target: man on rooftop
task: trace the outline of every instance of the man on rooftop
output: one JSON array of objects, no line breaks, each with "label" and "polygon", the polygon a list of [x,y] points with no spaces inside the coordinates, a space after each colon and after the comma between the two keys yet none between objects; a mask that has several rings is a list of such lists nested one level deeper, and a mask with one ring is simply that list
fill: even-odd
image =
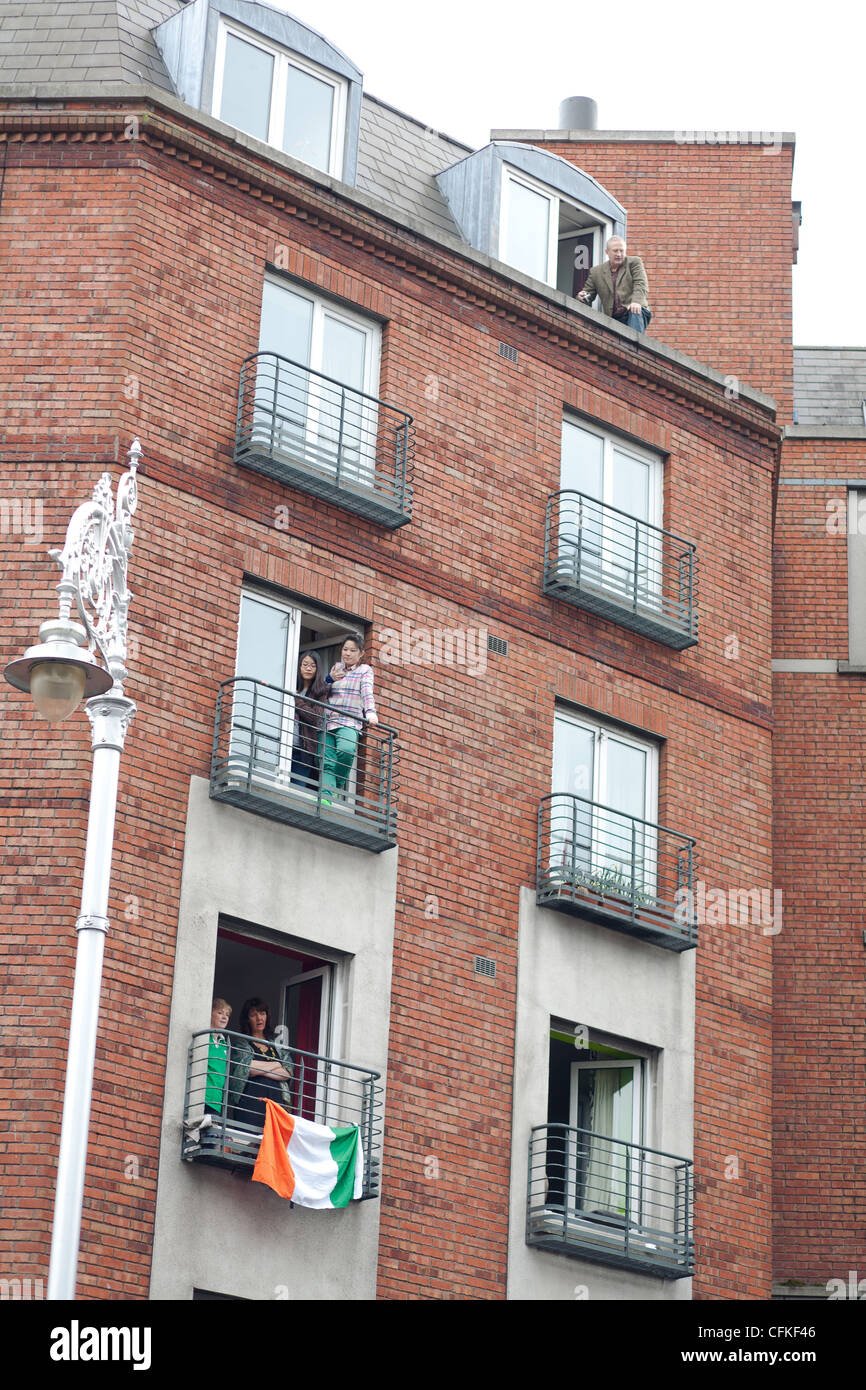
[{"label": "man on rooftop", "polygon": [[591,304],[596,295],[600,296],[603,313],[629,326],[639,333],[645,332],[652,315],[648,305],[648,280],[640,257],[627,256],[625,240],[616,236],[609,239],[606,245],[608,261],[592,268],[582,289],[577,296],[584,303]]}]

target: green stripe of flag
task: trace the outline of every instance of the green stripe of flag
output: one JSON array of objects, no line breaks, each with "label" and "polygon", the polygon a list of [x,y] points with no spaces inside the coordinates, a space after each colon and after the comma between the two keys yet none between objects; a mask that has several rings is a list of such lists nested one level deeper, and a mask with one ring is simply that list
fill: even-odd
[{"label": "green stripe of flag", "polygon": [[330,1152],[338,1170],[338,1177],[330,1195],[331,1205],[336,1208],[347,1206],[353,1198],[355,1181],[355,1167],[357,1160],[359,1140],[359,1130],[356,1126],[342,1127],[334,1126],[335,1136],[330,1145]]}]

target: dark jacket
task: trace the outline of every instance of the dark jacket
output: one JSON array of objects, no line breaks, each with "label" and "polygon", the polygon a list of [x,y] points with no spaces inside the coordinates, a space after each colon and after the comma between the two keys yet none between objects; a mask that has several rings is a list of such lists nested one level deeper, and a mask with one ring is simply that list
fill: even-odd
[{"label": "dark jacket", "polygon": [[294,714],[295,722],[293,743],[296,748],[304,750],[312,759],[318,756],[320,739],[325,723],[326,709],[322,707],[329,695],[328,687],[324,686],[324,691],[318,703],[308,697],[296,695],[294,705]]},{"label": "dark jacket", "polygon": [[[264,1038],[268,1048],[267,1054],[258,1053],[251,1038],[232,1035],[231,1042],[229,1092],[229,1102],[232,1112],[236,1109],[241,1099],[248,1080],[253,1059],[257,1055],[263,1060],[277,1060],[291,1077],[294,1071],[291,1055],[286,1049]],[[284,1079],[279,1081],[284,1107],[291,1108],[291,1088],[288,1080]]]}]

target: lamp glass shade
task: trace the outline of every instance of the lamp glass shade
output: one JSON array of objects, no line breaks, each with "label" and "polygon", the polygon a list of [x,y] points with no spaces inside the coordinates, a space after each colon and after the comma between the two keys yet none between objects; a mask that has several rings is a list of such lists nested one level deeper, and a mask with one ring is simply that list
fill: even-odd
[{"label": "lamp glass shade", "polygon": [[39,715],[51,723],[57,723],[67,718],[75,709],[83,697],[85,686],[85,670],[75,663],[48,660],[36,664],[31,671],[30,692]]}]

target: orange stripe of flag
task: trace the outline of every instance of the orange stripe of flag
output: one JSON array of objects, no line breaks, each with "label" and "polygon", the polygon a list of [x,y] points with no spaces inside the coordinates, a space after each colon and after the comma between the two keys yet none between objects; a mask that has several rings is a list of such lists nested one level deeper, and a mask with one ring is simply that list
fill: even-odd
[{"label": "orange stripe of flag", "polygon": [[251,1180],[266,1184],[284,1198],[291,1199],[295,1188],[295,1175],[289,1159],[287,1148],[294,1129],[294,1118],[274,1102],[268,1099],[266,1103],[266,1116],[262,1140]]}]

